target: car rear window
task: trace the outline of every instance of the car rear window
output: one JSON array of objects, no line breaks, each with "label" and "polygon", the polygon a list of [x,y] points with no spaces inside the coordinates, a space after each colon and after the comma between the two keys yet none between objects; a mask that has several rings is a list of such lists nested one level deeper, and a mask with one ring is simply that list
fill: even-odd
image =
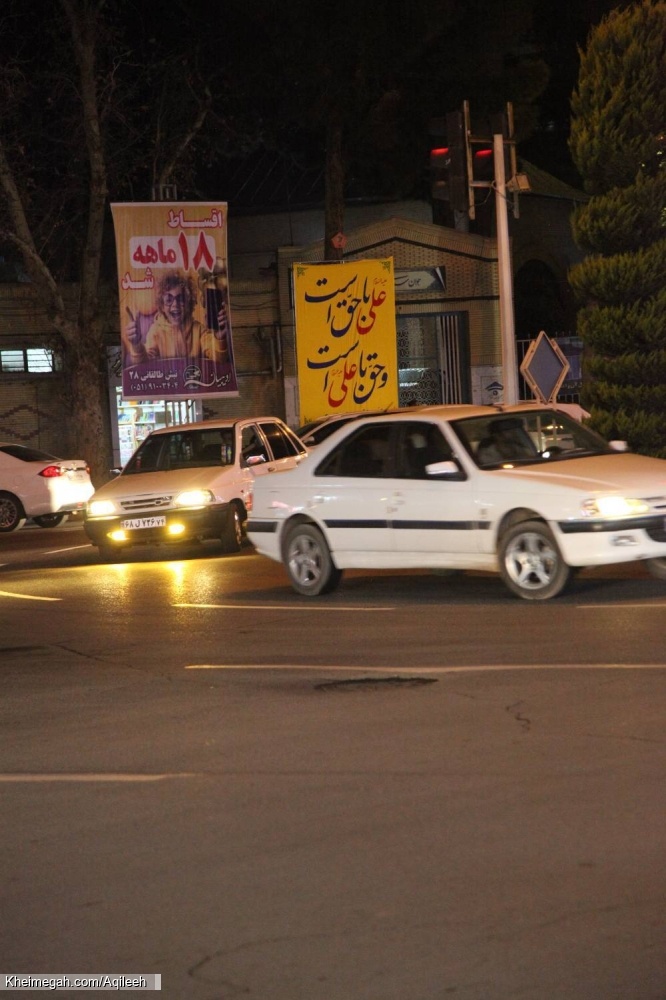
[{"label": "car rear window", "polygon": [[56,462],[61,460],[51,455],[29,447],[20,445],[2,445],[0,450],[4,453],[25,462]]}]

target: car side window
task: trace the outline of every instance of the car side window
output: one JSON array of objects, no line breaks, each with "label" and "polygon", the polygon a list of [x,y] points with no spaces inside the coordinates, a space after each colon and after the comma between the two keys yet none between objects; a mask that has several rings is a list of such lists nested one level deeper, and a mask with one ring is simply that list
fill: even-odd
[{"label": "car side window", "polygon": [[293,457],[301,453],[302,449],[297,448],[296,444],[282,428],[277,424],[273,422],[262,422],[261,429],[268,440],[269,445],[275,460],[289,457]]},{"label": "car side window", "polygon": [[396,477],[395,450],[393,444],[395,435],[391,424],[373,423],[360,428],[357,432],[347,438],[325,458],[316,471],[315,475],[336,475],[344,477],[365,478],[392,478]]},{"label": "car side window", "polygon": [[401,425],[399,475],[412,479],[428,479],[427,466],[435,463],[454,460],[453,450],[440,428],[436,425],[425,421],[414,421]]},{"label": "car side window", "polygon": [[267,450],[266,444],[258,429],[255,425],[250,425],[242,428],[241,441],[241,464],[243,467],[268,461],[269,457]]}]

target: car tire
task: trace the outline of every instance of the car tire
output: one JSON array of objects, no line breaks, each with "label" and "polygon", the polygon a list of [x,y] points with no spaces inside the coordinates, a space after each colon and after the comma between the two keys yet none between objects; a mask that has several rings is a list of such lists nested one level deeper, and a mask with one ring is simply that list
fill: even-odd
[{"label": "car tire", "polygon": [[528,600],[544,600],[557,596],[565,589],[574,574],[563,558],[552,533],[545,523],[538,521],[524,521],[513,525],[506,530],[500,540],[499,551],[499,568],[504,583],[515,595]]},{"label": "car tire", "polygon": [[648,570],[655,579],[666,580],[666,557],[659,557],[646,560]]},{"label": "car tire", "polygon": [[2,491],[0,493],[0,532],[4,533],[11,532],[20,528],[25,524],[26,516],[22,505],[19,499],[11,493]]},{"label": "car tire", "polygon": [[220,536],[224,553],[233,553],[241,550],[243,538],[243,519],[241,511],[237,503],[231,503],[228,509],[224,526]]},{"label": "car tire", "polygon": [[42,528],[52,528],[57,526],[67,519],[67,513],[52,513],[33,517],[33,520],[35,524]]},{"label": "car tire", "polygon": [[335,566],[330,550],[322,533],[315,525],[303,522],[296,525],[289,530],[286,536],[283,549],[283,559],[292,587],[299,593],[306,596],[316,596],[330,592],[337,587],[342,577],[342,571]]}]

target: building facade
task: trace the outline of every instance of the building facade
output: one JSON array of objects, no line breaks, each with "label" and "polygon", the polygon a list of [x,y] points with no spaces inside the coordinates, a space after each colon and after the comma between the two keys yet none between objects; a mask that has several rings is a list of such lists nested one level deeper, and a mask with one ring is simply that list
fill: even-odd
[{"label": "building facade", "polygon": [[[349,206],[346,216],[344,260],[393,257],[396,282],[396,319],[400,402],[491,402],[501,399],[503,390],[497,243],[490,218],[485,236],[433,224],[429,202],[412,201],[393,204]],[[274,414],[298,427],[299,407],[296,373],[297,340],[291,283],[294,264],[324,261],[323,216],[321,209],[234,216],[231,206],[228,237],[231,315],[239,390],[237,398],[204,400],[198,407],[149,400],[125,405],[120,397],[119,363],[119,319],[112,292],[107,303],[109,408],[116,465],[122,465],[138,442],[154,427],[187,419]],[[69,450],[65,389],[58,340],[28,283],[8,274],[0,284],[0,440],[20,441],[59,455]],[[575,339],[575,308],[567,282],[568,268],[581,258],[571,238],[570,215],[583,195],[529,166],[531,192],[521,196],[518,218],[510,217],[516,336],[520,342],[535,338],[540,330]]]}]

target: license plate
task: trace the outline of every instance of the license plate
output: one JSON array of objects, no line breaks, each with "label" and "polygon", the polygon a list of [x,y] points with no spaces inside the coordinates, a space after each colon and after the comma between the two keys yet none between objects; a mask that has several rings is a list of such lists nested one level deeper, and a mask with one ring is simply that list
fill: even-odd
[{"label": "license plate", "polygon": [[128,530],[149,528],[162,527],[166,526],[166,516],[153,516],[151,517],[128,519],[121,521],[121,527]]}]

